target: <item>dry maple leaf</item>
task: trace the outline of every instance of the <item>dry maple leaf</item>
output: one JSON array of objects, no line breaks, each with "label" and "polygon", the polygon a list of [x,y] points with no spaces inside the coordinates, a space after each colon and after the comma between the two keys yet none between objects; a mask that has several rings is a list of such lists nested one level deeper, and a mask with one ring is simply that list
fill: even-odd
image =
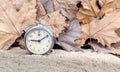
[{"label": "dry maple leaf", "polygon": [[79,9],[78,14],[77,12],[77,17],[80,21],[81,22],[84,24],[88,24],[89,23],[95,18],[102,18],[106,12],[107,13],[114,11],[115,7],[115,0],[81,0],[81,5],[82,5]]},{"label": "dry maple leaf", "polygon": [[23,4],[29,2],[28,0],[9,0],[12,1],[13,5],[15,6],[17,10],[20,10]]},{"label": "dry maple leaf", "polygon": [[77,45],[75,41],[81,38],[81,32],[80,28],[81,30],[79,22],[77,19],[73,19],[75,20],[69,22],[70,25],[68,29],[67,27],[67,30],[59,35],[57,43],[59,45],[64,49],[67,51],[82,51],[82,50],[79,45]]},{"label": "dry maple leaf", "polygon": [[39,17],[39,22],[43,24],[44,25],[48,26],[52,31],[54,33],[55,37],[58,37],[61,32],[62,34],[62,32],[65,28],[66,27],[70,26],[66,23],[66,18],[60,14],[60,11],[56,11],[52,13],[50,13],[48,14],[40,18]]},{"label": "dry maple leaf", "polygon": [[99,43],[100,42],[103,46],[108,45],[106,46],[110,47],[112,43],[117,43],[115,42],[120,41],[120,37],[116,34],[115,30],[119,28],[120,28],[120,20],[119,22],[120,16],[120,12],[116,12],[118,13],[114,12],[116,13],[107,14],[103,17],[105,18],[99,19],[95,19],[91,22],[89,23],[91,24],[82,25],[83,34],[83,38],[81,43],[85,43],[85,40],[89,38],[97,39]]},{"label": "dry maple leaf", "polygon": [[21,36],[23,32],[23,30],[28,28],[30,25],[34,24],[36,17],[36,11],[35,7],[36,5],[36,1],[34,0],[29,1],[31,2],[25,3],[23,4],[20,10],[21,11],[16,11],[16,7],[13,5],[12,1],[8,0],[0,0],[0,26],[1,24],[0,29],[0,49],[7,49],[13,44],[16,39],[17,38]]},{"label": "dry maple leaf", "polygon": [[115,0],[116,4],[115,2],[116,6],[117,7],[115,8],[120,9],[120,0]]}]

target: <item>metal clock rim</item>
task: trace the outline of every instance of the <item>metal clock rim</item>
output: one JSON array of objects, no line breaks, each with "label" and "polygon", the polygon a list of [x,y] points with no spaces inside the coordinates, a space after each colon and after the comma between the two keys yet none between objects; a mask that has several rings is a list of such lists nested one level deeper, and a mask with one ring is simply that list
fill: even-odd
[{"label": "metal clock rim", "polygon": [[[24,36],[24,40],[26,49],[28,50],[30,54],[42,55],[48,53],[53,47],[55,43],[55,39],[53,34],[48,27],[45,26],[39,23],[29,28],[26,32]],[[26,38],[29,33],[33,30],[36,30],[34,29],[39,29],[44,30],[48,32],[52,38],[52,44],[48,51],[44,52],[45,53],[40,53],[38,54],[30,52],[30,51],[26,44]]]}]

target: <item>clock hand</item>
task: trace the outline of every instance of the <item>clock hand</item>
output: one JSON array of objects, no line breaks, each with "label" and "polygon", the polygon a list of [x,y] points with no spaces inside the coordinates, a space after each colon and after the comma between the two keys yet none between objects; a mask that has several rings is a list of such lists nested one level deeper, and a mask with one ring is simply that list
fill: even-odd
[{"label": "clock hand", "polygon": [[49,36],[47,35],[41,39],[39,40],[41,41]]},{"label": "clock hand", "polygon": [[40,42],[41,41],[47,37],[49,36],[47,34],[46,36],[39,40],[32,40],[30,41]]},{"label": "clock hand", "polygon": [[39,42],[39,40],[29,40],[32,41]]}]

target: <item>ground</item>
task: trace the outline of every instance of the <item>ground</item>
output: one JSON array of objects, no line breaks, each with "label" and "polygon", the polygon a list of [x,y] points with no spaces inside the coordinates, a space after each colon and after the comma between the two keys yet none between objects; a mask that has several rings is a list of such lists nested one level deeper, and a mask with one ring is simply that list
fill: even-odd
[{"label": "ground", "polygon": [[93,52],[89,51],[90,50],[83,52],[68,52],[61,50],[57,50],[57,49],[47,55],[29,55],[28,51],[26,50],[21,49],[18,47],[14,48],[13,48],[7,51],[0,51],[0,72],[120,72],[120,58],[116,56],[109,54],[105,54]]}]

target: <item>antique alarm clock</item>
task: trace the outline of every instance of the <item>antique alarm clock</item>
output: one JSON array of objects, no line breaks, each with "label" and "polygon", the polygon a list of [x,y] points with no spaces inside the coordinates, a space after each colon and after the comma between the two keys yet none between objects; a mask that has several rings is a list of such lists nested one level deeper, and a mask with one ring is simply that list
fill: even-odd
[{"label": "antique alarm clock", "polygon": [[46,54],[47,53],[53,48],[55,41],[53,33],[51,32],[49,28],[41,24],[36,24],[38,25],[35,25],[28,29],[25,34],[24,38],[25,46],[30,53],[35,54]]}]

